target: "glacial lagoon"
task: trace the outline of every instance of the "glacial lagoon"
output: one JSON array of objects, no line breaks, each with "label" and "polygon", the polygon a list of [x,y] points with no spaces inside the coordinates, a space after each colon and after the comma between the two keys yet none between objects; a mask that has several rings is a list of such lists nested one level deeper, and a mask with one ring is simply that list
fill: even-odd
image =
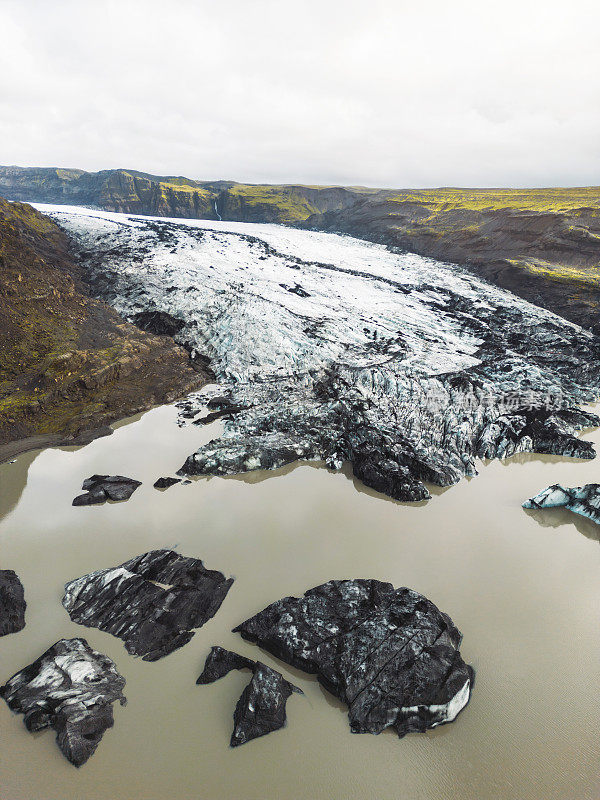
[{"label": "glacial lagoon", "polygon": [[[116,426],[115,433],[83,447],[28,452],[0,466],[0,549],[3,567],[14,569],[24,582],[28,604],[26,629],[2,639],[0,667],[4,681],[62,637],[84,636],[93,647],[111,657],[126,680],[127,707],[115,707],[115,722],[86,766],[77,771],[60,754],[51,731],[32,735],[2,701],[0,705],[2,800],[98,800],[115,796],[183,800],[194,797],[305,800],[317,798],[426,798],[430,800],[546,799],[595,800],[600,792],[597,764],[600,709],[597,688],[600,677],[600,551],[598,527],[565,511],[526,512],[520,504],[549,484],[579,485],[598,480],[598,462],[528,454],[477,465],[481,474],[446,490],[427,485],[433,496],[427,503],[397,503],[362,486],[345,466],[339,473],[302,462],[273,472],[255,471],[244,476],[200,478],[161,492],[151,486],[159,475],[174,474],[191,450],[219,434],[221,425],[177,427],[177,408],[165,405]],[[423,734],[351,735],[346,710],[310,676],[289,667],[230,631],[234,626],[282,596],[298,594],[331,578],[372,577],[417,590],[450,615],[463,634],[462,655],[477,671],[471,702],[453,723]],[[60,602],[66,581],[161,546],[171,547],[237,579],[218,613],[182,649],[153,664],[132,658],[112,635],[71,623]],[[232,708],[249,677],[236,671],[209,687],[194,685],[212,645],[218,644],[275,667],[306,692],[289,700],[286,728],[231,751]],[[104,472],[127,474],[144,482],[128,502],[80,508],[70,506],[85,476]],[[588,431],[581,437],[600,446],[600,431]]]}]

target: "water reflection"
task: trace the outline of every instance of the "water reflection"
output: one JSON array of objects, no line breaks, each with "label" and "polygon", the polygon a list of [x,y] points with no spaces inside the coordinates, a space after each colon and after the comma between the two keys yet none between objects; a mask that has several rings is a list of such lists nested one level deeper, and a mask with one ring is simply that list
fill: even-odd
[{"label": "water reflection", "polygon": [[31,450],[21,455],[12,463],[8,462],[0,465],[0,521],[13,510],[18,503],[20,499],[27,482],[27,477],[30,466],[41,451],[39,450]]},{"label": "water reflection", "polygon": [[526,514],[534,519],[542,526],[548,528],[558,528],[569,525],[573,525],[579,532],[587,538],[595,541],[600,542],[600,525],[565,508],[558,507],[553,509],[523,509]]},{"label": "water reflection", "polygon": [[[27,478],[30,466],[35,460],[46,448],[41,449],[37,448],[22,453],[12,460],[0,464],[0,521],[10,513],[18,503],[27,484]],[[104,430],[99,438],[107,436],[115,431],[137,422],[148,412],[140,412],[130,417],[117,421],[108,429]],[[52,449],[61,452],[75,452],[89,446],[90,441],[83,445],[53,445]]]},{"label": "water reflection", "polygon": [[[566,463],[573,463],[589,461],[589,459],[579,459],[567,456],[550,454],[543,454],[532,452],[520,452],[503,459],[497,461],[503,466],[520,465],[525,465],[534,462],[538,462],[552,465],[556,465]],[[480,462],[484,467],[495,462],[497,460],[490,459],[485,459]]]},{"label": "water reflection", "polygon": [[[29,467],[43,450],[29,450],[11,463],[0,464],[0,521],[15,508],[26,485]],[[325,462],[299,460],[274,470],[257,470],[236,475],[219,476],[219,480],[239,481],[249,485],[256,485],[275,478],[287,476],[297,469],[306,467],[332,474],[336,472],[328,468]],[[487,459],[479,460],[479,471],[493,465],[504,467],[536,463],[552,465],[577,463],[583,460],[563,456],[532,453],[519,453],[500,460]],[[363,484],[353,473],[351,463],[345,462],[337,473],[345,476],[357,492],[397,506],[425,507],[429,501],[407,502],[397,501]],[[572,522],[582,534],[592,539],[600,540],[599,526],[579,516],[575,521],[567,511],[555,525],[547,514],[539,523],[551,527]],[[203,433],[200,441],[205,442],[222,435],[223,429],[220,420],[199,428]],[[113,423],[109,430],[113,432],[137,423],[150,411],[144,411]],[[433,499],[442,496],[453,486],[442,487],[424,482]],[[89,443],[85,445],[61,445],[51,448],[61,452],[77,452],[83,447],[89,447]],[[171,420],[177,413],[174,406],[165,406],[154,409],[154,413],[164,410]],[[190,476],[191,483],[210,481],[216,476]],[[595,429],[587,429],[579,435],[588,439]],[[474,480],[477,476],[464,477],[462,483]],[[592,406],[589,410],[598,411],[600,406]],[[182,456],[182,461],[189,452],[189,446]],[[178,431],[192,430],[191,425]]]},{"label": "water reflection", "polygon": [[[353,474],[351,462],[344,462],[340,470],[331,470],[324,461],[313,461],[299,460],[273,470],[256,470],[251,472],[234,475],[223,476],[225,480],[232,480],[241,481],[250,485],[261,483],[267,480],[288,475],[297,469],[307,467],[327,473],[342,475],[351,483],[357,492],[398,506],[409,505],[417,508],[426,506],[428,501],[406,502],[396,500],[366,485]],[[426,485],[432,496],[440,496],[451,487],[441,487],[427,483]],[[210,480],[210,476],[194,476],[192,480]]]},{"label": "water reflection", "polygon": [[[90,645],[112,657],[127,681],[128,707],[115,709],[115,723],[86,767],[76,772],[62,757],[49,733],[33,737],[0,701],[0,797],[14,800],[126,798],[163,799],[314,800],[315,796],[343,800],[395,800],[398,796],[465,800],[558,800],[600,797],[597,770],[600,730],[598,619],[600,547],[575,529],[587,521],[551,514],[552,531],[540,524],[539,512],[523,513],[522,502],[554,482],[577,486],[598,478],[595,462],[531,457],[517,469],[496,461],[482,468],[478,477],[438,491],[428,504],[395,503],[360,485],[345,465],[343,473],[329,473],[323,465],[295,464],[278,471],[230,478],[201,479],[158,493],[152,485],[158,476],[174,474],[192,450],[219,433],[196,426],[178,429],[173,408],[159,408],[86,447],[31,453],[0,469],[2,479],[13,470],[13,490],[2,494],[3,511],[13,508],[0,524],[1,567],[16,569],[25,586],[28,605],[26,629],[0,640],[0,683],[61,637],[84,635]],[[323,689],[315,678],[292,668],[232,633],[232,628],[282,596],[295,595],[332,578],[375,578],[422,592],[452,617],[463,633],[462,655],[478,671],[472,701],[452,726],[398,740],[396,733],[376,737],[350,735],[346,707]],[[66,581],[177,541],[181,551],[237,578],[218,614],[182,649],[153,664],[131,658],[116,637],[71,623],[60,602]],[[217,644],[273,666],[307,693],[288,707],[288,727],[233,751],[228,748],[234,705],[248,678],[241,673],[206,689],[194,685],[211,646]],[[115,471],[144,481],[128,502],[76,508],[70,505],[85,476]],[[585,436],[600,443],[600,432]]]}]

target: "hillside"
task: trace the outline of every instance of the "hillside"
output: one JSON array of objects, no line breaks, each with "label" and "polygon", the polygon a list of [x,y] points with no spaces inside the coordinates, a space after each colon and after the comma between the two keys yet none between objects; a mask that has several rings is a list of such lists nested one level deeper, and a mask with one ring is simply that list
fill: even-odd
[{"label": "hillside", "polygon": [[[88,297],[77,266],[69,252],[69,240],[55,223],[28,205],[0,200],[0,459],[37,442],[67,441],[157,403],[172,399],[203,382],[205,378],[190,367],[188,354],[168,337],[151,335],[127,323],[105,304]],[[6,447],[7,443],[31,437],[33,441]]]},{"label": "hillside", "polygon": [[251,221],[292,224],[306,220],[311,215],[342,209],[354,204],[357,194],[376,190],[348,189],[342,187],[249,185],[229,181],[203,182],[182,177],[158,176],[131,170],[117,169],[92,173],[76,170],[43,168],[0,167],[0,195],[11,200],[95,206],[110,211],[170,217]]},{"label": "hillside", "polygon": [[597,325],[600,296],[600,188],[492,189],[379,190],[360,187],[282,185],[252,185],[227,181],[203,182],[181,177],[156,176],[131,170],[107,170],[95,173],[51,168],[0,167],[0,194],[14,200],[97,206],[103,210],[171,217],[278,223],[346,233],[462,265],[492,282],[590,329]]},{"label": "hillside", "polygon": [[464,265],[496,285],[509,289],[528,300],[590,328],[599,324],[600,280],[600,187],[589,188],[516,190],[510,189],[479,190],[467,189],[445,189],[410,191],[383,191],[360,198],[350,209],[311,216],[303,225],[324,230],[341,231],[402,248],[423,255]]}]

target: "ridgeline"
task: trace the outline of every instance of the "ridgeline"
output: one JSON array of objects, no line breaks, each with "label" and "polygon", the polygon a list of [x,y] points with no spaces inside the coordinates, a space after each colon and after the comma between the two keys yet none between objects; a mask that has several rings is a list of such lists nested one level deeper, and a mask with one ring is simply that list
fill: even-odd
[{"label": "ridgeline", "polygon": [[95,206],[110,211],[171,217],[275,223],[342,232],[464,266],[493,283],[593,330],[600,330],[598,315],[600,299],[600,188],[484,189],[382,190],[359,187],[285,185],[252,185],[227,181],[203,182],[181,177],[167,177],[121,169],[93,173],[72,169],[0,167],[0,195],[12,200]]}]

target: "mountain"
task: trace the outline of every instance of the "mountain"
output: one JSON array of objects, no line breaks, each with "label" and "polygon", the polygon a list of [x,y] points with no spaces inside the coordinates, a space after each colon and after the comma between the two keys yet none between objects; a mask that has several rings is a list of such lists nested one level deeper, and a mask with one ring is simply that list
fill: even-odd
[{"label": "mountain", "polygon": [[12,200],[94,206],[109,211],[182,218],[223,219],[241,221],[292,224],[306,220],[312,215],[346,208],[353,204],[357,196],[377,190],[293,185],[286,186],[241,184],[229,181],[201,182],[182,177],[160,176],[124,169],[108,170],[92,173],[76,170],[48,168],[25,168],[0,166],[0,195]]},{"label": "mountain", "polygon": [[582,188],[555,188],[524,190],[504,189],[439,189],[412,191],[383,191],[359,198],[351,208],[312,216],[302,224],[308,227],[347,233],[398,247],[419,254],[459,264],[491,282],[585,327],[600,331],[600,187]]},{"label": "mountain", "polygon": [[231,181],[203,182],[182,177],[158,176],[126,169],[106,170],[94,173],[54,168],[28,168],[9,166],[0,168],[0,194],[11,200],[95,206],[110,211],[170,217],[277,223],[345,233],[431,257],[460,264],[497,285],[588,328],[600,331],[598,313],[600,306],[600,188],[480,189],[382,190],[363,187],[245,184]]},{"label": "mountain", "polygon": [[202,384],[205,378],[191,367],[187,353],[169,337],[152,335],[126,322],[109,306],[88,296],[78,265],[72,256],[68,237],[51,219],[25,204],[0,200],[0,460],[25,447],[6,448],[8,442],[35,437],[38,443],[67,441],[157,403],[172,399]]}]

